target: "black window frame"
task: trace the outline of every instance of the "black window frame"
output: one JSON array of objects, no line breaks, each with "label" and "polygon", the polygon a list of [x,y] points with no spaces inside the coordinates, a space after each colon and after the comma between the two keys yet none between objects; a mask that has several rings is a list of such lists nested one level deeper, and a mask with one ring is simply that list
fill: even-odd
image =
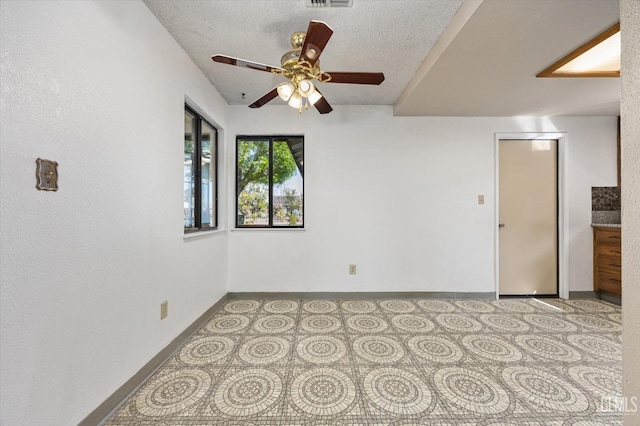
[{"label": "black window frame", "polygon": [[[304,229],[306,220],[305,211],[306,204],[304,195],[305,191],[304,174],[305,140],[304,135],[298,134],[292,134],[290,135],[237,135],[235,143],[235,227],[238,229]],[[241,141],[269,141],[269,167],[268,200],[269,204],[268,211],[268,225],[242,224],[239,223],[239,190],[238,143]],[[302,178],[302,194],[301,192],[302,206],[301,210],[303,222],[299,225],[279,225],[273,224],[274,191],[273,172],[273,148],[274,142],[280,142],[295,139],[302,139],[302,163],[298,165]]]},{"label": "black window frame", "polygon": [[[218,137],[219,129],[215,126],[192,107],[185,103],[184,112],[193,115],[194,119],[194,129],[195,173],[194,182],[195,190],[194,221],[195,223],[193,227],[184,227],[184,234],[190,234],[198,232],[217,230],[219,222],[218,212],[219,208],[218,191],[219,164],[218,157]],[[207,224],[202,225],[202,128],[202,122],[214,130],[214,140],[212,141],[211,152],[215,159],[213,180],[214,184],[213,196],[213,200],[215,204],[211,217],[215,225]]]}]

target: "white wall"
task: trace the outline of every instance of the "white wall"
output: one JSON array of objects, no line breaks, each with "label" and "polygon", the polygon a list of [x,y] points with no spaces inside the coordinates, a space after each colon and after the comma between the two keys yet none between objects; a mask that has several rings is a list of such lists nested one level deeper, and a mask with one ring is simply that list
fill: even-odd
[{"label": "white wall", "polygon": [[624,424],[632,426],[640,424],[640,365],[637,360],[640,349],[640,268],[640,3],[635,0],[621,0],[622,65],[621,74],[622,95],[621,110],[622,178],[621,186],[622,192],[622,279],[623,327],[623,379],[623,389],[629,411],[624,418]]},{"label": "white wall", "polygon": [[[392,107],[336,107],[332,115],[320,116],[311,110],[300,116],[287,106],[257,109],[229,107],[142,3],[126,1],[0,2],[1,103],[0,146],[0,236],[1,425],[74,425],[95,408],[227,291],[493,291],[494,179],[494,132],[569,132],[570,274],[571,290],[591,290],[590,187],[615,185],[615,117],[533,119],[392,117]],[[184,241],[182,237],[182,113],[185,96],[222,128],[228,143],[236,134],[303,133],[306,138],[306,231],[235,231]],[[40,157],[60,162],[60,191],[53,193],[35,190],[35,158]],[[229,142],[221,186],[222,212],[233,213],[233,194],[224,194],[234,180]],[[169,299],[169,318],[159,321],[159,303]],[[358,263],[357,276],[347,276],[347,263]],[[477,194],[485,194],[486,205],[476,205]]]},{"label": "white wall", "polygon": [[[1,129],[1,378],[2,383],[0,425],[70,425],[80,421],[227,292],[227,233],[183,242],[182,153],[184,100],[186,95],[224,129],[228,105],[141,1],[1,2],[0,14],[2,72]],[[38,156],[59,162],[59,192],[35,190],[35,161]],[[160,301],[169,299],[169,318],[159,321]]]},{"label": "white wall", "polygon": [[[385,291],[494,292],[494,152],[496,132],[567,132],[567,165],[569,220],[569,290],[574,291],[592,291],[591,187],[616,185],[616,117],[494,118],[392,117],[392,107],[336,107],[330,115],[322,116],[311,110],[299,115],[287,106],[271,106],[258,110],[232,106],[229,118],[230,139],[236,134],[274,134],[301,133],[305,135],[305,231],[233,230],[229,236],[230,286],[231,291]],[[348,263],[357,263],[358,275],[348,276]],[[485,194],[485,205],[477,205],[478,194]],[[229,207],[233,218],[234,199],[230,193]]]}]

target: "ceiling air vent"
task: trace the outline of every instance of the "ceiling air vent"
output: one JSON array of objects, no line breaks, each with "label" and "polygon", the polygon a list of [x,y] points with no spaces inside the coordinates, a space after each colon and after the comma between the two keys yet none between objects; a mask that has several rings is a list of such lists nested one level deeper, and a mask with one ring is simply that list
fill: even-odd
[{"label": "ceiling air vent", "polygon": [[306,0],[307,7],[351,7],[353,3],[353,0]]}]

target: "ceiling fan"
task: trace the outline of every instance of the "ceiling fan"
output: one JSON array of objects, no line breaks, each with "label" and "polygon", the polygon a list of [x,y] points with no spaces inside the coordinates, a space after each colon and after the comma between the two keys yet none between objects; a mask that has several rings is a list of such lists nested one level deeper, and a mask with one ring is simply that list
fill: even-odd
[{"label": "ceiling fan", "polygon": [[291,39],[292,49],[286,52],[281,59],[281,67],[271,66],[223,55],[216,55],[212,57],[213,61],[226,64],[282,75],[287,78],[288,82],[282,83],[249,106],[251,108],[259,108],[279,96],[292,107],[298,109],[301,114],[303,105],[307,110],[310,103],[322,114],[330,113],[333,109],[311,80],[316,80],[322,83],[341,83],[379,85],[384,81],[384,73],[352,72],[330,72],[320,71],[318,59],[333,33],[332,29],[324,22],[311,20],[306,33],[298,32],[294,33]]}]

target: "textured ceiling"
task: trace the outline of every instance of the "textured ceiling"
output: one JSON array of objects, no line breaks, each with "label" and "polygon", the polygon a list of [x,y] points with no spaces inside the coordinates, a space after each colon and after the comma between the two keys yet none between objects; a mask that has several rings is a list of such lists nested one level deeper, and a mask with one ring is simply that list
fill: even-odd
[{"label": "textured ceiling", "polygon": [[[291,48],[290,39],[294,32],[306,30],[310,20],[320,20],[325,22],[335,31],[320,59],[321,70],[329,71],[384,72],[386,80],[379,86],[324,84],[320,89],[331,105],[393,105],[461,4],[463,0],[354,0],[352,7],[331,8],[307,7],[305,0],[193,0],[187,1],[165,0],[144,0],[146,4],[230,104],[250,104],[284,80],[284,77],[212,62],[211,55],[223,54],[270,65],[280,66],[280,56]],[[272,103],[283,103],[278,98]]]},{"label": "textured ceiling", "polygon": [[[320,62],[321,69],[327,71],[384,72],[386,79],[380,86],[325,84],[319,88],[331,105],[394,105],[395,115],[509,116],[526,115],[618,115],[620,100],[619,78],[535,78],[535,74],[598,34],[619,20],[619,2],[615,0],[459,0],[355,0],[350,8],[307,8],[305,0],[143,0],[229,103],[249,105],[283,81],[284,77],[212,62],[211,55],[222,54],[279,67],[281,54],[290,49],[290,37],[293,32],[306,30],[310,20],[322,20],[334,29],[334,34],[324,50]],[[277,97],[272,103],[283,103]]]}]

